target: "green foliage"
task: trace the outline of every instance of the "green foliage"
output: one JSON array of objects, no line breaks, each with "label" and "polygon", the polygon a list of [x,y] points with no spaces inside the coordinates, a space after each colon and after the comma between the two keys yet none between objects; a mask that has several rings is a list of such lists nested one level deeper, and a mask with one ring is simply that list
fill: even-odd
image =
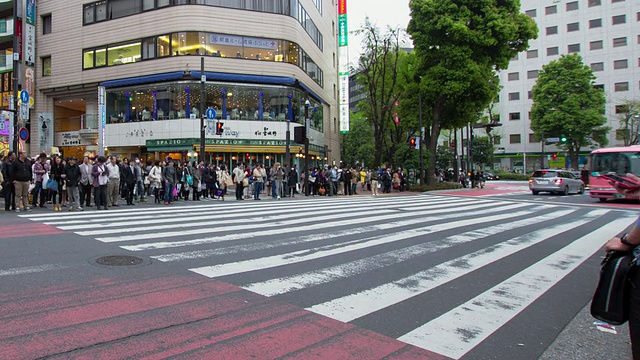
[{"label": "green foliage", "polygon": [[569,152],[572,164],[577,164],[579,150],[590,145],[605,146],[608,142],[606,134],[611,129],[606,126],[607,120],[604,115],[606,99],[604,93],[599,89],[594,88],[595,77],[590,67],[584,64],[580,55],[576,54],[564,55],[558,60],[545,65],[539,74],[536,84],[533,88],[533,105],[531,109],[531,128],[539,138],[555,137],[566,138],[566,142],[557,145]]},{"label": "green foliage", "polygon": [[436,167],[439,169],[445,169],[445,170],[449,168],[453,165],[454,155],[449,147],[442,146],[438,146],[436,152]]},{"label": "green foliage", "polygon": [[362,164],[363,161],[366,166],[378,166],[374,162],[374,143],[373,130],[371,125],[363,113],[352,113],[350,116],[350,133],[342,135],[341,150],[341,158],[344,163],[348,165]]},{"label": "green foliage", "polygon": [[[441,129],[452,129],[459,128],[467,124],[495,98],[499,88],[496,72],[507,67],[510,59],[518,53],[527,49],[529,40],[537,37],[537,28],[534,21],[520,12],[520,1],[514,0],[410,0],[411,19],[407,30],[412,37],[418,62],[414,71],[414,80],[416,84],[408,86],[412,92],[421,94],[424,103],[425,115],[429,119],[425,126],[427,130],[426,143],[431,154],[435,154]],[[429,164],[427,173],[432,173],[435,166],[435,155]],[[436,180],[429,177],[427,181],[431,183]]]},{"label": "green foliage", "polygon": [[528,181],[530,178],[530,176],[526,174],[516,174],[509,172],[508,172],[501,171],[496,173],[500,178],[500,180],[505,180],[524,181]]},{"label": "green foliage", "polygon": [[421,185],[415,184],[409,186],[407,191],[416,192],[423,192],[430,191],[447,190],[458,189],[462,188],[462,184],[455,182],[436,182],[430,185],[426,184]]},{"label": "green foliage", "polygon": [[493,142],[491,138],[487,136],[480,137],[476,137],[473,138],[471,150],[474,163],[483,165],[490,163],[494,152],[494,146]]},{"label": "green foliage", "polygon": [[625,146],[639,143],[640,125],[640,101],[636,100],[624,100],[620,106],[622,111],[619,115],[620,126],[616,131],[616,139],[624,141]]}]

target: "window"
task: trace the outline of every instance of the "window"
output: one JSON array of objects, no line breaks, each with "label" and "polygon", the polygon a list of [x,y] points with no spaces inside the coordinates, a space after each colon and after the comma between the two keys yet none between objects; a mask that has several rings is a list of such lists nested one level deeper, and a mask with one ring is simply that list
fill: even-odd
[{"label": "window", "polygon": [[500,145],[501,143],[501,136],[499,135],[494,135],[493,138],[494,141],[494,145]]},{"label": "window", "polygon": [[515,53],[517,54],[509,61],[517,61],[519,58],[519,54]]},{"label": "window", "polygon": [[546,27],[546,35],[553,35],[558,34],[558,27],[556,26],[548,26],[550,27]]},{"label": "window", "polygon": [[51,76],[51,56],[46,56],[48,57],[43,57],[41,58],[42,62],[42,76]]},{"label": "window", "polygon": [[533,9],[525,11],[525,14],[530,17],[533,18],[535,18],[537,15],[537,11],[536,9]]},{"label": "window", "polygon": [[518,92],[511,92],[513,93],[509,93],[508,96],[510,101],[515,101],[520,99],[520,93]]},{"label": "window", "polygon": [[628,68],[628,61],[627,59],[624,59],[620,60],[615,60],[614,63],[614,69],[624,69]]},{"label": "window", "polygon": [[52,31],[52,18],[51,14],[47,14],[42,16],[43,35],[50,34]]},{"label": "window", "polygon": [[529,143],[539,143],[540,141],[540,139],[534,134],[529,134]]},{"label": "window", "polygon": [[637,12],[636,15],[637,21],[640,21],[640,12]]},{"label": "window", "polygon": [[602,18],[597,18],[599,19],[593,19],[589,20],[589,28],[598,28],[602,27]]},{"label": "window", "polygon": [[156,46],[155,42],[155,38],[148,38],[143,40],[142,45],[142,59],[150,59],[155,58]]},{"label": "window", "polygon": [[527,72],[527,78],[530,79],[534,79],[538,77],[539,70],[530,70],[528,71]]},{"label": "window", "polygon": [[567,24],[567,32],[570,32],[579,31],[579,22],[574,22],[576,23],[571,23]]},{"label": "window", "polygon": [[130,63],[137,62],[141,60],[141,45],[140,41],[135,43],[113,46],[109,46],[107,54],[107,66],[120,65]]},{"label": "window", "polygon": [[590,50],[598,50],[603,49],[603,42],[602,40],[599,40],[595,41],[591,41],[590,44]]},{"label": "window", "polygon": [[568,53],[575,53],[580,51],[580,44],[572,44],[568,45]]},{"label": "window", "polygon": [[518,72],[508,73],[508,81],[514,81],[519,80],[519,74]]},{"label": "window", "polygon": [[89,4],[84,6],[83,15],[83,20],[85,25],[93,23],[95,20],[95,8],[94,4]]},{"label": "window", "polygon": [[140,3],[139,1],[123,0],[108,0],[108,19],[115,19],[134,14],[141,12]]},{"label": "window", "polygon": [[566,11],[574,11],[579,9],[579,6],[578,1],[574,1],[566,4]]},{"label": "window", "polygon": [[169,56],[171,55],[170,44],[170,35],[162,35],[157,37],[157,41],[156,43],[157,47],[156,56],[159,57],[164,57]]},{"label": "window", "polygon": [[598,62],[596,63],[592,63],[591,62],[590,67],[594,72],[603,71],[604,69],[604,63],[602,62]]},{"label": "window", "polygon": [[588,5],[589,7],[600,6],[601,4],[601,0],[589,0],[589,5]]},{"label": "window", "polygon": [[510,134],[509,136],[510,144],[520,144],[521,142],[521,135],[519,134]]},{"label": "window", "polygon": [[626,0],[613,0],[610,2],[614,3],[623,2]]},{"label": "window", "polygon": [[549,15],[556,14],[557,12],[557,6],[555,5],[551,6],[547,6],[545,9],[545,15]]},{"label": "window", "polygon": [[536,49],[532,50],[527,51],[527,58],[529,59],[534,58],[538,58],[538,50]]},{"label": "window", "polygon": [[613,41],[613,47],[620,47],[627,46],[627,38],[625,37],[622,37],[618,38],[614,38]]},{"label": "window", "polygon": [[106,48],[95,49],[95,67],[102,67],[107,65],[107,58],[106,54],[107,54]]},{"label": "window", "polygon": [[547,48],[547,56],[551,56],[558,55],[559,53],[559,48],[557,47],[551,47]]},{"label": "window", "polygon": [[626,105],[616,105],[615,108],[615,114],[619,114],[626,113],[628,109],[628,106]]},{"label": "window", "polygon": [[95,20],[96,22],[103,21],[107,19],[107,4],[106,0],[96,3],[95,8]]},{"label": "window", "polygon": [[94,50],[85,50],[83,53],[83,69],[89,69],[94,67]]},{"label": "window", "polygon": [[622,24],[626,23],[626,15],[624,14],[620,15],[614,16],[612,18],[612,24],[615,25]]},{"label": "window", "polygon": [[604,88],[604,84],[597,84],[593,85],[594,90],[595,89],[598,89],[604,91],[605,87]]},{"label": "window", "polygon": [[155,3],[154,5],[155,0],[143,0],[142,5],[142,11],[145,11],[154,9]]},{"label": "window", "polygon": [[521,118],[520,114],[519,112],[515,112],[513,113],[509,113],[509,120],[520,120]]},{"label": "window", "polygon": [[628,91],[629,89],[629,83],[627,82],[622,82],[618,83],[615,83],[614,86],[614,91],[617,92],[621,92]]},{"label": "window", "polygon": [[527,93],[528,97],[528,99],[532,99],[533,94],[532,91],[528,91]]}]

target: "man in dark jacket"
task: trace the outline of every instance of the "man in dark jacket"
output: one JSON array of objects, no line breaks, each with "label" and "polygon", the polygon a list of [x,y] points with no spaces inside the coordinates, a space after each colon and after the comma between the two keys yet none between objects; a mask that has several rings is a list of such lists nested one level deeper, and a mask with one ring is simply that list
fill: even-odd
[{"label": "man in dark jacket", "polygon": [[124,188],[123,191],[128,205],[134,205],[133,200],[134,190],[136,183],[136,176],[134,167],[130,166],[129,162],[126,158],[123,162],[123,167],[121,170],[121,179],[124,184]]},{"label": "man in dark jacket", "polygon": [[2,164],[2,173],[4,181],[5,208],[5,212],[11,210],[15,211],[16,207],[15,203],[14,190],[12,175],[12,164],[16,157],[13,152],[9,152]]},{"label": "man in dark jacket", "polygon": [[79,183],[81,175],[79,166],[77,164],[77,160],[75,157],[71,157],[68,161],[64,169],[66,184],[67,193],[69,198],[70,205],[69,207],[69,211],[81,211],[83,210],[80,204],[79,187]]},{"label": "man in dark jacket", "polygon": [[177,180],[175,167],[172,159],[168,159],[168,163],[163,169],[162,173],[162,177],[165,183],[165,199],[164,204],[167,205],[173,203],[173,190]]},{"label": "man in dark jacket", "polygon": [[294,196],[297,191],[297,185],[299,181],[298,173],[296,167],[296,165],[292,165],[290,170],[287,176],[288,189],[291,197],[295,197]]},{"label": "man in dark jacket", "polygon": [[20,151],[17,159],[13,162],[11,166],[12,178],[15,190],[15,200],[17,200],[18,206],[16,213],[24,210],[30,211],[28,200],[29,186],[32,179],[31,162],[26,160],[26,152]]}]

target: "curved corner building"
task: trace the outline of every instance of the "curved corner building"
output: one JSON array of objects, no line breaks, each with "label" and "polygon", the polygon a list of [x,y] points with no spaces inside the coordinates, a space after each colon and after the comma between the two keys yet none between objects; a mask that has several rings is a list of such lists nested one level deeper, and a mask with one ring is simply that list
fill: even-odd
[{"label": "curved corner building", "polygon": [[[304,125],[306,109],[310,120],[310,147],[311,167],[340,162],[337,97],[336,30],[336,5],[330,0],[135,0],[67,1],[39,0],[37,4],[36,45],[37,51],[35,109],[31,114],[31,154],[56,147],[65,156],[95,155],[101,136],[109,154],[124,157],[139,157],[143,160],[162,159],[167,156],[184,160],[198,158],[209,162],[235,166],[237,161],[273,163],[277,161],[285,164],[285,139],[288,120],[291,132],[291,161],[298,164],[304,149],[293,141],[294,127]],[[212,119],[206,121],[206,155],[199,154],[201,104]],[[105,87],[104,108],[99,107],[99,87]],[[204,58],[204,93],[201,88],[201,58]],[[106,122],[103,132],[100,114],[102,108]],[[307,98],[311,107],[304,108]]]}]

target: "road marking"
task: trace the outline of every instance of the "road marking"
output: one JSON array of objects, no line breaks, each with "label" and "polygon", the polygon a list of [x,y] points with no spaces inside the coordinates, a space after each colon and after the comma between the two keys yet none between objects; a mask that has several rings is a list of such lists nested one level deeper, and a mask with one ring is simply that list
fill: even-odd
[{"label": "road marking", "polygon": [[512,319],[596,252],[600,251],[605,241],[617,234],[631,223],[632,218],[620,218],[582,237],[501,283],[452,310],[400,337],[399,340],[457,359],[464,355],[506,323]]},{"label": "road marking", "polygon": [[266,296],[273,296],[305,288],[322,284],[356,275],[366,273],[384,267],[399,263],[417,257],[453,246],[481,239],[507,231],[551,220],[558,217],[567,216],[575,212],[573,209],[557,211],[534,217],[475,230],[456,235],[450,236],[444,239],[408,247],[322,269],[245,285],[243,288]]},{"label": "road marking", "polygon": [[13,268],[4,270],[0,270],[0,276],[9,276],[25,274],[36,273],[48,271],[62,269],[70,267],[63,264],[49,264],[45,265],[28,267]]},{"label": "road marking", "polygon": [[461,220],[423,227],[389,234],[350,241],[338,244],[334,244],[278,255],[204,267],[194,268],[190,270],[208,277],[216,277],[229,275],[293,264],[362,249],[404,240],[466,226],[480,224],[520,216],[528,215],[532,211],[522,211],[506,214],[502,214],[478,218]]},{"label": "road marking", "polygon": [[582,219],[568,224],[562,224],[519,236],[510,240],[441,264],[396,281],[309,307],[308,310],[346,322],[356,319],[426,292],[517,252],[539,243],[559,234],[586,224],[596,217],[606,214],[607,210],[598,210],[590,213]]},{"label": "road marking", "polygon": [[[277,224],[276,229],[266,230],[261,230],[259,233],[255,232],[237,232],[233,234],[196,239],[171,242],[162,242],[150,243],[128,246],[121,246],[121,248],[128,250],[136,251],[199,245],[238,240],[246,240],[260,236],[279,235],[295,233],[302,231],[323,230],[327,230],[327,224],[323,222],[318,222],[313,217],[300,227],[289,227],[282,224]],[[358,225],[365,223],[372,223],[407,217],[407,213],[400,213],[398,214],[388,214],[377,216],[363,217],[346,220],[332,221],[330,226],[334,227]],[[477,210],[485,208],[495,208],[495,203],[476,205],[474,204],[469,206],[438,210],[440,214],[453,213],[452,217],[460,217],[460,211],[471,210],[465,215],[482,215],[487,210]],[[503,208],[505,211],[520,208],[528,205],[512,204]],[[432,215],[432,210],[427,211],[415,212],[411,216]],[[417,222],[424,222],[424,219],[407,220],[405,224]],[[444,218],[444,215],[433,217],[432,220],[439,220]]]}]

